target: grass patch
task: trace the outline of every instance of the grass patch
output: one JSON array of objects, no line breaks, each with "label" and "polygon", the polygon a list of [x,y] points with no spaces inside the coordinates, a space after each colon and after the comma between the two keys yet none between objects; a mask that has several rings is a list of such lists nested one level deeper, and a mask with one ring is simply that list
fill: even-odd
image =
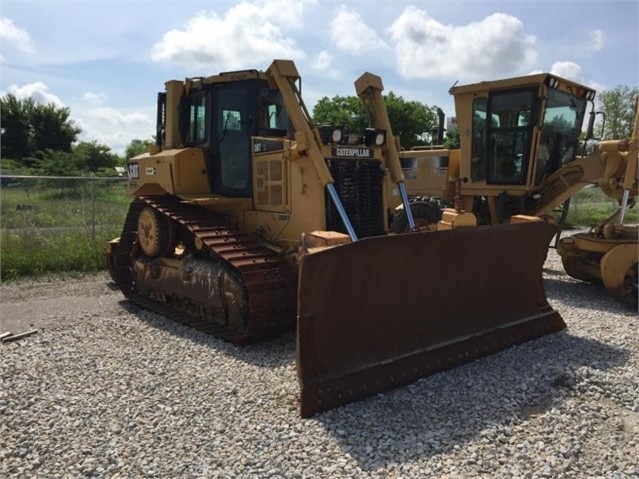
[{"label": "grass patch", "polygon": [[[29,179],[0,188],[0,281],[7,281],[29,276],[38,276],[54,273],[82,273],[106,269],[103,253],[106,242],[120,235],[131,198],[125,192],[125,185],[123,181],[75,179]],[[618,204],[609,198],[598,188],[585,188],[572,198],[565,227],[587,227],[599,223],[616,210]],[[638,207],[627,210],[626,223],[638,223]],[[561,212],[555,211],[555,216],[559,219]]]},{"label": "grass patch", "polygon": [[19,186],[2,188],[0,196],[0,223],[3,230],[34,228],[59,227],[75,227],[95,225],[114,225],[122,222],[131,199],[125,192],[123,183],[113,184],[113,182],[96,182],[95,190],[88,184],[84,184],[73,187],[68,186],[55,188],[49,187],[36,189]]},{"label": "grass patch", "polygon": [[51,273],[89,272],[105,269],[104,246],[110,240],[120,235],[131,198],[126,194],[124,181],[95,181],[75,179],[27,179],[18,184],[2,187],[0,191],[0,280],[6,281],[28,276],[39,276]]},{"label": "grass patch", "polygon": [[104,247],[108,240],[118,236],[121,232],[121,227],[102,231],[93,238],[92,231],[71,231],[59,232],[43,235],[36,231],[25,230],[13,231],[2,231],[0,235],[1,248],[0,259],[0,279],[5,282],[27,276],[39,276],[50,273],[92,272],[105,269]]},{"label": "grass patch", "polygon": [[[571,198],[569,210],[566,220],[566,227],[589,227],[598,224],[618,209],[618,205],[616,201],[606,196],[600,188],[591,187],[583,189]],[[636,224],[639,220],[639,212],[636,204],[634,207],[627,210],[625,216],[624,223],[631,224]],[[560,213],[555,211],[555,216],[559,219]]]}]

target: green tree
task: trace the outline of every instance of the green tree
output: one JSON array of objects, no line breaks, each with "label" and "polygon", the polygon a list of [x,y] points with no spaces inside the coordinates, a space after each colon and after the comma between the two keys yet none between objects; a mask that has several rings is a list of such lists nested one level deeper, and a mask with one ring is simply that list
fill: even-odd
[{"label": "green tree", "polygon": [[451,130],[447,130],[445,134],[444,147],[450,149],[460,149],[460,141],[459,132],[456,128]]},{"label": "green tree", "polygon": [[1,152],[3,158],[10,158],[20,162],[27,166],[35,166],[29,162],[37,157],[37,153],[49,150],[71,152],[72,146],[81,130],[74,123],[70,116],[70,110],[66,107],[58,107],[52,104],[36,104],[32,98],[19,99],[10,93],[0,98],[0,123],[2,135],[2,143]]},{"label": "green tree", "polygon": [[52,104],[42,105],[36,104],[31,113],[30,123],[33,131],[33,149],[36,151],[44,151],[48,149],[69,152],[72,150],[72,146],[81,130],[75,126],[73,121],[70,117],[70,109],[66,107],[57,107]]},{"label": "green tree", "polygon": [[388,113],[390,123],[394,134],[400,136],[400,143],[406,150],[418,145],[427,145],[432,143],[431,132],[437,128],[437,117],[434,109],[426,105],[416,101],[406,101],[400,96],[396,96],[393,92],[389,92],[384,98]]},{"label": "green tree", "polygon": [[317,125],[329,125],[337,127],[343,127],[351,131],[363,132],[366,127],[368,126],[363,104],[359,98],[355,96],[335,96],[331,99],[324,97],[318,101],[313,110],[313,119]]},{"label": "green tree", "polygon": [[125,148],[125,160],[129,159],[140,154],[147,152],[151,146],[155,144],[155,141],[152,139],[143,140],[135,139]]},{"label": "green tree", "polygon": [[37,157],[33,159],[34,168],[34,173],[45,176],[78,176],[82,173],[78,168],[73,154],[70,152],[50,149],[38,152]]},{"label": "green tree", "polygon": [[25,99],[19,99],[12,94],[8,94],[0,99],[1,154],[2,158],[7,159],[13,159],[17,161],[32,154],[30,116],[35,105],[31,98]]},{"label": "green tree", "polygon": [[[605,118],[603,134],[603,138],[608,139],[622,139],[629,138],[633,130],[635,111],[635,103],[636,99],[639,95],[639,88],[636,87],[632,88],[626,85],[618,85],[614,89],[600,92],[598,96],[598,105],[597,109],[605,114]],[[601,131],[601,121],[599,127],[597,131]]]},{"label": "green tree", "polygon": [[113,153],[107,145],[99,144],[95,141],[89,142],[81,142],[74,147],[72,153],[72,160],[77,170],[87,173],[97,173],[101,171],[111,173],[120,160],[117,155]]},{"label": "green tree", "polygon": [[[407,149],[417,145],[429,144],[430,133],[437,125],[437,118],[433,109],[417,101],[407,101],[391,92],[384,97],[389,119],[394,135],[399,135],[401,145]],[[364,107],[360,99],[355,96],[344,97],[336,96],[331,99],[325,97],[318,101],[313,110],[313,120],[318,125],[329,125],[345,127],[352,131],[362,133],[369,124]]]}]

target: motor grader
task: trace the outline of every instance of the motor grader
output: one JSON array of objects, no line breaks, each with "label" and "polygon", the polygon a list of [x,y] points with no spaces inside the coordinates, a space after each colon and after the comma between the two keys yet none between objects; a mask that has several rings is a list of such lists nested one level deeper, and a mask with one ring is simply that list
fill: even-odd
[{"label": "motor grader", "polygon": [[560,239],[557,244],[557,252],[561,255],[563,266],[568,274],[577,279],[603,285],[612,296],[627,303],[636,305],[638,301],[638,282],[639,230],[637,225],[624,224],[626,210],[635,205],[638,192],[639,136],[639,97],[635,104],[635,122],[631,138],[627,140],[608,140],[600,142],[594,155],[605,158],[606,170],[597,184],[608,196],[617,200],[619,208],[611,215],[592,227],[588,232],[580,233]]},{"label": "motor grader", "polygon": [[[391,130],[382,95],[383,87],[380,77],[365,72],[354,85],[370,116],[370,127],[360,133],[335,126],[314,124],[301,97],[301,78],[292,60],[275,60],[266,71],[247,70],[167,82],[157,102],[157,145],[128,162],[128,191],[133,197],[120,237],[107,244],[107,263],[113,280],[130,300],[228,340],[240,342],[267,336],[296,325],[301,413],[304,417],[408,383],[417,379],[565,328],[564,320],[546,301],[541,274],[547,247],[558,228],[534,217],[514,216],[515,223],[467,228],[463,220],[454,221],[446,231],[418,232],[409,199],[398,141]],[[394,234],[397,208],[403,210],[408,233]],[[452,209],[445,214],[467,219],[471,214]],[[448,152],[446,158],[460,157],[459,153]]]},{"label": "motor grader", "polygon": [[[556,243],[567,273],[575,278],[604,284],[609,294],[625,302],[637,304],[637,226],[623,225],[623,215],[627,207],[634,205],[637,194],[637,124],[630,140],[602,140],[589,156],[580,156],[580,136],[588,102],[594,107],[595,90],[551,74],[544,73],[527,76],[453,87],[450,92],[454,96],[461,148],[449,151],[440,147],[399,152],[415,228],[426,230],[447,229],[454,225],[497,224],[520,220],[521,215],[552,221],[549,215],[583,187],[595,185],[620,204],[619,210],[589,232],[563,238]],[[392,227],[398,232],[411,228],[406,213],[400,204]],[[595,113],[592,107],[586,139],[592,138]]]}]

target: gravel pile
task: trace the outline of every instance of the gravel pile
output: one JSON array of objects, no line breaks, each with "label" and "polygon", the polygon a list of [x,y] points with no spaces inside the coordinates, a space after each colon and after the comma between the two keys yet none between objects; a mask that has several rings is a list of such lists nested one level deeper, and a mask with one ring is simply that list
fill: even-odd
[{"label": "gravel pile", "polygon": [[568,329],[385,394],[304,420],[299,419],[294,337],[291,333],[266,343],[238,348],[128,304],[119,293],[108,288],[106,274],[73,280],[0,285],[3,328],[22,321],[23,330],[38,326],[39,334],[11,343],[0,344],[0,477],[319,478],[639,478],[639,324],[636,310],[614,302],[599,289],[566,277],[555,253],[551,249],[544,272],[548,299],[568,323]]}]

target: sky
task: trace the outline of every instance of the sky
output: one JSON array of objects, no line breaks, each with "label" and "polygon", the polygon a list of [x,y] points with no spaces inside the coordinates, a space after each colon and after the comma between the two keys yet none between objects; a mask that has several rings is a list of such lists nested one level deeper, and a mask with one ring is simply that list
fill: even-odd
[{"label": "sky", "polygon": [[404,99],[442,108],[447,117],[455,115],[453,101],[448,92],[451,86],[548,71],[601,90],[639,85],[639,0],[469,1],[330,1],[322,0],[170,1],[162,0],[93,1],[3,0],[0,5],[0,93],[70,108],[70,116],[81,131],[80,140],[105,144],[121,155],[133,139],[151,139],[155,131],[156,96],[166,81],[241,69],[265,70],[275,58],[293,59],[302,77],[302,96],[309,110],[323,97],[355,95],[353,83],[364,71],[382,76],[385,94],[391,91]]}]

